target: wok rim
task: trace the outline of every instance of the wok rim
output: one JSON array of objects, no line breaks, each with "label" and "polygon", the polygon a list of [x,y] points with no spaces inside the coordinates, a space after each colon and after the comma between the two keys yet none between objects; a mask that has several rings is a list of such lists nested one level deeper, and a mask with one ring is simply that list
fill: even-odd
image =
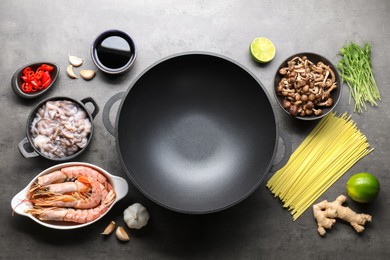
[{"label": "wok rim", "polygon": [[[122,96],[115,119],[114,135],[115,137],[116,148],[121,165],[133,185],[145,196],[152,201],[165,208],[176,212],[188,214],[206,214],[215,213],[227,209],[236,205],[251,195],[258,188],[265,178],[273,165],[278,148],[279,130],[277,115],[270,95],[260,80],[247,68],[238,62],[224,55],[205,51],[190,51],[188,52],[183,52],[170,55],[153,63],[147,67],[131,82],[127,90],[123,92]],[[221,206],[215,207],[209,207],[210,209],[192,209],[174,206],[173,203],[166,203],[152,195],[142,187],[133,176],[132,172],[136,172],[127,168],[120,149],[120,141],[118,137],[119,123],[122,109],[131,91],[136,84],[144,75],[157,66],[162,63],[169,60],[180,57],[188,56],[190,55],[200,55],[209,56],[227,61],[239,67],[255,80],[265,95],[269,103],[274,121],[275,137],[272,157],[265,172],[261,174],[261,178],[243,195],[240,197],[225,203],[221,203]]]}]

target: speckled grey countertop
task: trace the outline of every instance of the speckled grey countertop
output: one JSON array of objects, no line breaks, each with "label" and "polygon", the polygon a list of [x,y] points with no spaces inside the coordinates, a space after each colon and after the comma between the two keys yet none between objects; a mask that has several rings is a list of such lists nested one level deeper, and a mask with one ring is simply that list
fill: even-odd
[{"label": "speckled grey countertop", "polygon": [[[7,259],[130,259],[384,259],[390,259],[389,157],[390,149],[389,119],[390,85],[388,63],[390,59],[390,2],[386,0],[362,1],[241,1],[237,0],[215,1],[120,1],[75,1],[15,1],[5,0],[0,2],[1,73],[0,104],[2,113],[0,128],[0,166],[1,244],[0,259]],[[208,215],[186,215],[173,212],[159,206],[147,199],[129,182],[130,190],[127,196],[103,219],[83,229],[70,231],[57,231],[42,227],[29,219],[18,215],[12,216],[11,198],[37,174],[55,163],[40,158],[24,159],[19,152],[16,145],[26,136],[26,121],[29,113],[42,98],[63,95],[77,99],[92,96],[102,109],[109,98],[119,92],[127,90],[133,80],[150,65],[161,59],[173,54],[190,51],[207,51],[224,55],[242,64],[260,79],[270,94],[272,89],[275,72],[281,61],[294,53],[306,51],[320,53],[336,64],[337,54],[343,44],[351,40],[361,43],[368,41],[373,45],[372,58],[375,77],[382,95],[382,103],[360,115],[353,113],[353,106],[348,104],[349,91],[345,84],[336,111],[349,113],[375,150],[356,164],[319,198],[332,200],[340,194],[345,194],[345,183],[352,174],[361,171],[373,172],[382,184],[380,195],[374,203],[364,206],[349,201],[348,205],[356,211],[372,214],[373,221],[360,236],[346,223],[339,223],[323,238],[317,234],[316,225],[310,209],[293,223],[291,216],[272,195],[263,183],[253,194],[241,203],[225,211]],[[89,49],[95,37],[107,29],[119,29],[127,32],[136,40],[139,55],[132,70],[122,77],[108,77],[99,72],[92,81],[72,80],[65,74],[68,53],[85,58],[83,68],[95,68],[89,54]],[[15,70],[26,64],[47,59],[60,65],[61,71],[55,88],[37,100],[23,101],[12,92],[10,81]],[[96,164],[113,174],[127,178],[118,158],[115,138],[103,127],[101,112],[95,119],[95,134],[88,150],[75,160]],[[99,235],[111,219],[123,225],[122,212],[129,204],[139,201],[147,207],[152,218],[145,229],[129,234],[133,237],[129,243],[121,243],[113,236],[106,239]],[[270,95],[275,106],[279,127],[287,131],[292,141],[293,150],[297,147],[314,126],[315,122],[301,122],[290,118],[277,107],[273,95]],[[257,35],[271,38],[278,49],[275,59],[267,65],[258,65],[251,60],[248,51],[249,44]]]}]

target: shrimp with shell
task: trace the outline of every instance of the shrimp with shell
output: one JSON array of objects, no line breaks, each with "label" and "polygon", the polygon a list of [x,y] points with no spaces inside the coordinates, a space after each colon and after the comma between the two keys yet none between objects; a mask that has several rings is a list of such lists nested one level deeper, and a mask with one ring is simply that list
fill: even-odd
[{"label": "shrimp with shell", "polygon": [[85,223],[94,220],[106,212],[114,201],[116,197],[115,191],[104,175],[95,169],[85,166],[72,166],[61,168],[61,169],[39,177],[37,179],[31,187],[27,196],[29,201],[33,204],[33,208],[26,211],[41,220],[46,221],[63,221],[81,223]]},{"label": "shrimp with shell", "polygon": [[55,195],[58,194],[62,194],[75,192],[82,193],[87,193],[90,189],[90,187],[86,184],[87,180],[83,180],[83,178],[78,178],[78,179],[73,182],[74,181],[69,181],[61,183],[56,183],[50,184],[43,186],[35,186],[32,190],[31,188],[30,193],[33,193],[32,198],[35,198]]},{"label": "shrimp with shell", "polygon": [[107,184],[107,179],[103,174],[96,170],[92,168],[80,165],[75,166],[70,166],[62,168],[61,169],[42,176],[38,177],[33,186],[30,192],[38,188],[49,185],[49,184],[62,183],[69,181],[74,181],[80,176],[86,176],[91,178],[97,181],[102,184]]},{"label": "shrimp with shell", "polygon": [[[42,188],[38,189],[36,193],[31,197],[30,201],[34,203],[35,206],[66,207],[72,207],[78,209],[92,208],[100,204],[101,198],[101,194],[102,190],[99,182],[90,179],[82,176],[76,181],[84,184],[76,184],[76,182],[68,182],[56,184],[49,185],[49,190],[48,192],[44,186],[43,191],[41,193]],[[76,185],[72,187],[71,183],[75,183]],[[81,185],[81,189],[76,189],[80,187]]]},{"label": "shrimp with shell", "polygon": [[79,223],[85,223],[90,222],[96,219],[106,212],[114,201],[116,196],[115,197],[115,193],[112,189],[111,191],[107,192],[107,196],[102,201],[99,206],[95,207],[96,208],[84,209],[60,208],[56,207],[42,208],[35,208],[28,210],[28,212],[39,219],[43,221],[61,221]]}]

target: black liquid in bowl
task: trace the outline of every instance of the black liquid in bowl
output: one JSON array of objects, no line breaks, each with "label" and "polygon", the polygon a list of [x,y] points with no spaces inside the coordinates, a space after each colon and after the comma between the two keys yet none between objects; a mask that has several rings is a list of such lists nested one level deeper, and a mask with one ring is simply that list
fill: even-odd
[{"label": "black liquid in bowl", "polygon": [[134,42],[131,37],[127,34],[121,31],[115,30],[110,30],[105,32],[98,36],[94,43],[93,42],[91,53],[93,61],[98,68],[104,72],[110,74],[121,74],[128,71],[133,63],[135,59],[136,55],[136,48]]}]

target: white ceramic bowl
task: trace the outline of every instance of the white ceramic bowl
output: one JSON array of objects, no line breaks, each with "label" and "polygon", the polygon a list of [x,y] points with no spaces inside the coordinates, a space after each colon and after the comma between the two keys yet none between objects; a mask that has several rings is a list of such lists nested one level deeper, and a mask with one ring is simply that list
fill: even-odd
[{"label": "white ceramic bowl", "polygon": [[[112,175],[103,169],[95,165],[87,163],[79,162],[69,162],[67,163],[62,163],[51,167],[45,170],[40,173],[34,178],[31,181],[26,187],[13,197],[11,202],[11,206],[15,213],[25,216],[30,218],[36,222],[44,226],[55,229],[66,230],[79,228],[84,227],[93,223],[97,221],[110,211],[113,206],[120,200],[126,196],[128,192],[128,184],[126,180],[120,177]],[[31,186],[37,178],[41,176],[52,172],[60,169],[64,167],[73,166],[77,165],[86,166],[94,169],[98,171],[107,177],[108,181],[112,184],[113,188],[116,193],[116,197],[115,201],[111,204],[110,208],[102,215],[98,218],[90,222],[82,224],[62,222],[46,222],[42,221],[35,217],[29,214],[25,211],[32,208],[32,204],[26,200],[27,193]]]}]

